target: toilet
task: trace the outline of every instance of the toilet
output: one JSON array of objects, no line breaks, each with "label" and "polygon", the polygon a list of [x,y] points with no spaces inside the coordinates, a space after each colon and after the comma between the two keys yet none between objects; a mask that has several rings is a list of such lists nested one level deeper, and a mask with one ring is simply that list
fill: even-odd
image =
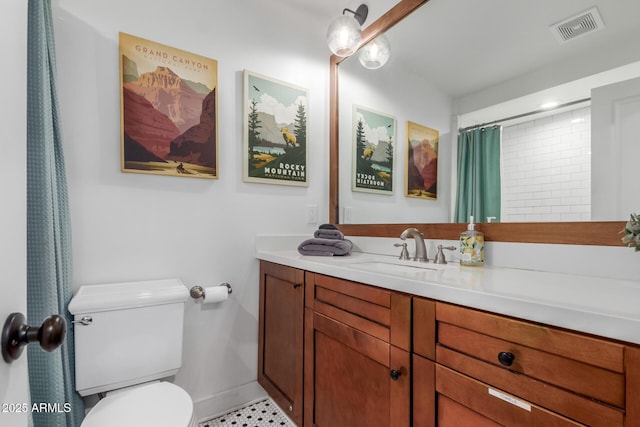
[{"label": "toilet", "polygon": [[196,427],[192,400],[185,390],[170,382],[161,380],[177,374],[182,362],[182,350],[184,306],[190,292],[179,279],[81,286],[69,304],[68,310],[74,316],[75,368],[76,389],[82,397],[99,393],[103,397],[86,415],[81,427],[143,426],[166,427]]}]

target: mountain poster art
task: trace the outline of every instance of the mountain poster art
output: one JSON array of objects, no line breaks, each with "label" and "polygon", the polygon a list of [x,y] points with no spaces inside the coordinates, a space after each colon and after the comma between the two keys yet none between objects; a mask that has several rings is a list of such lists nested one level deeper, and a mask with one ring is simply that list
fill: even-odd
[{"label": "mountain poster art", "polygon": [[121,112],[121,156],[122,172],[128,172],[217,179],[218,175],[217,112],[217,61],[120,32]]},{"label": "mountain poster art", "polygon": [[408,121],[407,124],[407,169],[405,179],[405,196],[410,197],[434,200],[437,199],[437,168],[439,136],[439,131]]},{"label": "mountain poster art", "polygon": [[244,92],[245,96],[244,109],[244,181],[285,185],[308,186],[307,176],[308,152],[307,148],[308,134],[307,124],[308,104],[308,90],[298,87],[244,70]]},{"label": "mountain poster art", "polygon": [[389,195],[393,194],[394,142],[396,131],[396,121],[394,117],[367,109],[361,106],[353,105],[353,158],[352,191],[386,194]]}]

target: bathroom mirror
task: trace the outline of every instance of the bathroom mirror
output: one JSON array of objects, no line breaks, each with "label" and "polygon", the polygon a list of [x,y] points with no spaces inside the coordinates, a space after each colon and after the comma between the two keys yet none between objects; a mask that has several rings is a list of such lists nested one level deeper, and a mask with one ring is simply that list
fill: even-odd
[{"label": "bathroom mirror", "polygon": [[[620,244],[618,232],[622,228],[624,218],[617,218],[613,221],[589,222],[590,232],[588,237],[581,237],[571,236],[572,230],[576,230],[576,234],[580,234],[579,229],[583,229],[586,224],[582,223],[563,223],[557,225],[553,223],[520,223],[511,225],[507,224],[483,224],[484,231],[492,230],[486,238],[494,240],[600,244]],[[340,192],[343,187],[339,182],[345,178],[340,175],[339,170],[350,169],[350,165],[338,163],[342,153],[341,144],[351,144],[350,140],[344,141],[344,128],[346,127],[348,136],[351,123],[343,123],[339,121],[346,108],[339,102],[343,92],[337,90],[342,81],[338,82],[338,72],[340,67],[346,69],[357,64],[357,59],[352,58],[343,63],[341,58],[331,57],[331,86],[330,119],[331,123],[330,134],[331,143],[330,184],[330,221],[344,223],[341,217],[343,207],[340,198]],[[449,2],[442,0],[433,0],[425,5],[425,1],[405,1],[401,2],[380,19],[366,29],[363,44],[393,27],[389,34],[392,41],[392,59],[403,49],[393,42],[393,37],[396,23],[400,22],[398,28],[414,19],[420,13],[435,13]],[[392,217],[377,220],[378,224],[345,224],[341,227],[349,230],[351,235],[387,235],[391,237],[397,237],[410,220],[412,225],[421,224],[421,229],[428,228],[430,232],[428,237],[455,238],[460,230],[464,228],[459,224],[433,224],[433,220],[424,214],[424,220],[419,216],[415,219],[398,221]],[[427,49],[424,32],[431,26],[437,33],[436,39],[446,48],[449,54],[442,54],[442,50],[433,49],[425,54],[432,54],[430,57],[434,68],[440,67],[442,61],[448,57],[465,57],[465,52],[469,49],[474,49],[473,40],[469,40],[469,45],[458,48],[447,44],[449,37],[444,33],[444,29],[435,27],[434,20],[417,19],[422,25],[422,34],[410,44],[414,56],[425,55],[421,49]],[[503,98],[494,94],[485,94],[483,103],[479,101],[481,97],[463,96],[466,89],[461,88],[457,96],[455,108],[450,107],[450,115],[455,117],[459,114],[481,110],[488,105],[487,100],[496,104],[505,103],[504,95],[507,91],[501,91]],[[441,149],[446,144],[450,145],[457,134],[457,121],[452,120],[441,127],[446,131],[441,133]],[[451,163],[443,162],[439,164],[439,180],[446,184],[447,174],[451,175]],[[396,178],[396,192],[402,193],[402,174]],[[443,25],[454,30],[458,24],[465,26],[463,22],[452,22],[446,21]],[[579,7],[572,12],[581,12],[580,5],[584,5],[587,10],[587,3],[579,1],[571,4],[573,8]],[[609,52],[610,62],[621,61],[629,63],[634,60],[628,58],[624,59],[616,58]],[[448,200],[443,194],[441,204],[446,205],[451,209],[451,195]],[[544,89],[540,86],[536,88],[534,83],[529,82],[527,90]],[[477,31],[491,29],[492,25],[479,25]],[[614,2],[603,2],[602,9],[608,10]],[[625,9],[627,4],[632,5],[630,1],[625,1],[621,13],[629,13]],[[398,130],[402,130],[405,124],[399,120],[397,124]],[[526,12],[514,15],[526,20]],[[513,23],[513,28],[517,29],[526,25]],[[474,74],[480,74],[484,71],[477,66]],[[587,68],[591,67],[596,72],[593,64],[586,64]],[[435,77],[430,77],[428,84],[435,81]],[[397,138],[405,137],[398,131]],[[512,232],[513,227],[517,227],[518,233]],[[545,84],[554,79],[546,78]],[[372,71],[362,69],[363,72],[372,73]],[[490,79],[490,75],[484,75],[483,78]],[[539,8],[544,10],[544,5],[540,4]],[[537,72],[544,74],[545,70],[543,69]],[[447,160],[451,162],[451,152]],[[474,14],[465,12],[465,16]],[[549,29],[549,38],[553,37]],[[396,153],[397,158],[403,153]],[[441,123],[447,119],[440,118]],[[633,43],[637,40],[628,39]],[[408,33],[403,28],[402,33]],[[608,11],[606,17],[611,16]],[[563,17],[569,13],[562,13]],[[632,36],[637,38],[637,33]],[[460,10],[457,4],[456,10]],[[555,23],[549,22],[549,26]],[[519,8],[515,5],[510,7]],[[410,17],[403,21],[406,16]],[[381,196],[377,198],[383,200]]]}]

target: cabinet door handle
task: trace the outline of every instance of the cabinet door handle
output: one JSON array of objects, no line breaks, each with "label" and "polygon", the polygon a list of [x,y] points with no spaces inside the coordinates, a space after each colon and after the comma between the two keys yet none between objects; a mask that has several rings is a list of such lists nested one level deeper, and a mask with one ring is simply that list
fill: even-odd
[{"label": "cabinet door handle", "polygon": [[401,371],[399,370],[392,370],[390,371],[390,375],[392,379],[392,380],[397,381],[401,375]]},{"label": "cabinet door handle", "polygon": [[515,359],[515,355],[513,353],[509,352],[500,352],[498,355],[498,359],[500,363],[504,366],[511,366]]},{"label": "cabinet door handle", "polygon": [[292,285],[294,289],[296,289],[302,286],[300,283],[293,283],[293,285]]}]

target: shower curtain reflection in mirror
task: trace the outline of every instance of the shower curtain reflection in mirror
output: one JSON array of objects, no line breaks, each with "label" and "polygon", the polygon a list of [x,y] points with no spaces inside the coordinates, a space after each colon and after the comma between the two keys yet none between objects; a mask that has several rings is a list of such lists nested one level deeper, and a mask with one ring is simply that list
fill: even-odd
[{"label": "shower curtain reflection in mirror", "polygon": [[501,205],[501,178],[500,173],[501,127],[497,125],[484,128],[478,128],[462,131],[458,136],[457,177],[457,189],[454,222],[468,222],[472,215],[477,222],[484,222],[491,218],[495,221],[500,221]]}]

